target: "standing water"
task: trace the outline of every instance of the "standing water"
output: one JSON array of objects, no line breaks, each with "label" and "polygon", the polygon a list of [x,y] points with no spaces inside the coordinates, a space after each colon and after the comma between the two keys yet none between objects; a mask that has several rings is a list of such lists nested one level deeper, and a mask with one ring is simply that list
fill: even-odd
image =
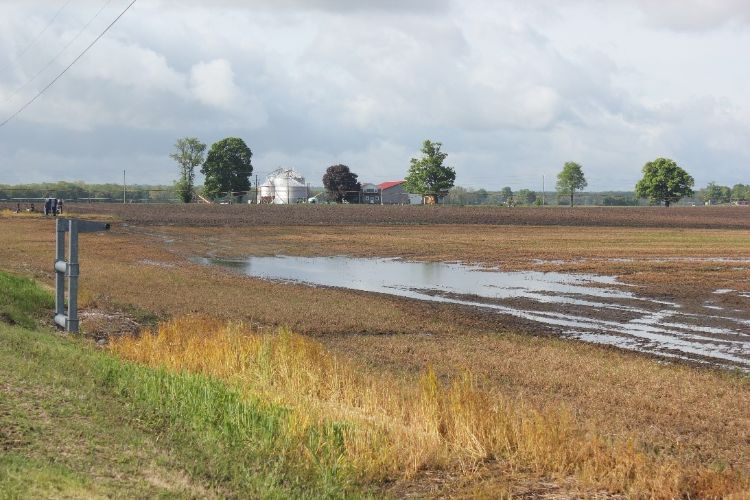
[{"label": "standing water", "polygon": [[750,321],[726,311],[707,310],[693,313],[684,311],[680,304],[655,300],[638,295],[612,277],[583,274],[526,271],[510,272],[452,263],[410,262],[394,259],[367,259],[344,257],[303,257],[275,256],[271,257],[253,257],[241,260],[199,259],[201,263],[231,268],[250,276],[270,280],[349,289],[393,295],[406,298],[475,307],[543,324],[567,336],[591,342],[613,345],[623,348],[737,368],[750,372]]}]

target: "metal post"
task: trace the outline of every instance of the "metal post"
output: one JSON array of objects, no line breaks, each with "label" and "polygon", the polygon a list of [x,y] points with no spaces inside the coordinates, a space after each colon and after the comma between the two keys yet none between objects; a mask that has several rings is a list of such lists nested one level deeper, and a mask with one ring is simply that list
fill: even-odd
[{"label": "metal post", "polygon": [[78,247],[78,220],[71,219],[69,222],[69,231],[70,235],[68,243],[69,244],[68,255],[68,313],[68,331],[75,333],[79,332],[79,323],[77,311],[78,282],[79,272]]},{"label": "metal post", "polygon": [[67,270],[67,266],[65,262],[65,234],[67,221],[62,219],[56,219],[56,241],[55,266],[55,289],[56,287],[55,317],[64,316],[64,298],[65,276]]},{"label": "metal post", "polygon": [[[56,273],[55,314],[54,319],[55,323],[67,331],[75,333],[79,332],[79,323],[77,305],[79,268],[79,262],[78,255],[79,251],[78,238],[79,232],[88,232],[105,231],[110,229],[110,224],[106,223],[71,219],[56,219],[56,257],[54,268]],[[65,278],[68,278],[68,303],[67,316],[65,312],[64,302],[65,296]],[[65,232],[71,233],[68,242],[68,260],[65,262]]]},{"label": "metal post", "polygon": [[125,174],[126,176],[126,170],[123,170],[123,204],[127,203],[126,202],[126,179]]}]

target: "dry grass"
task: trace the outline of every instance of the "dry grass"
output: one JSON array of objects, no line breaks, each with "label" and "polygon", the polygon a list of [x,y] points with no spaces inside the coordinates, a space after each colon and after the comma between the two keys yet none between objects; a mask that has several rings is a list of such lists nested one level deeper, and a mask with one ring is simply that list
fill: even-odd
[{"label": "dry grass", "polygon": [[412,476],[422,469],[455,468],[466,474],[487,461],[500,460],[512,470],[531,471],[539,475],[560,478],[574,476],[584,485],[633,496],[666,497],[720,497],[749,487],[735,472],[689,467],[670,458],[646,452],[635,440],[605,439],[583,430],[571,412],[559,406],[540,411],[478,388],[469,372],[448,383],[441,383],[432,368],[425,371],[416,385],[401,378],[368,374],[355,364],[333,356],[318,343],[285,330],[273,335],[260,334],[244,326],[200,317],[189,317],[161,324],[156,332],[114,341],[111,349],[127,359],[180,371],[196,372],[235,383],[252,394],[294,409],[302,432],[308,432],[309,424],[322,420],[347,422],[344,428],[346,458],[366,482]]}]

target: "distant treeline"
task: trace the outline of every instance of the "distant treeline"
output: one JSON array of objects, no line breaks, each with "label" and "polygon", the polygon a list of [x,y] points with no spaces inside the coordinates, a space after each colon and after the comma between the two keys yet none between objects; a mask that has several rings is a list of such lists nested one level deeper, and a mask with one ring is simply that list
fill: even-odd
[{"label": "distant treeline", "polygon": [[[484,189],[476,189],[454,186],[444,200],[444,203],[459,205],[565,205],[570,203],[568,195],[559,196],[557,192],[553,191],[544,192],[527,189],[521,189],[514,191],[508,186],[498,191],[488,191]],[[677,205],[728,204],[750,200],[750,184],[736,184],[732,187],[718,185],[712,182],[704,188],[696,190],[694,196],[683,198]],[[575,192],[575,205],[604,206],[629,206],[648,205],[648,200],[639,200],[633,191],[606,191],[602,192]]]},{"label": "distant treeline", "polygon": [[[75,202],[123,202],[123,186],[119,184],[90,184],[83,182],[61,182],[12,185],[0,185],[0,201],[28,202],[41,200],[47,197],[53,197]],[[509,186],[497,191],[492,191],[454,186],[442,203],[460,205],[566,205],[569,201],[568,196],[560,196],[554,191],[545,192],[526,189],[512,190]],[[731,187],[718,185],[712,182],[704,188],[696,190],[694,197],[682,199],[679,204],[683,205],[710,204],[724,204],[750,200],[750,184],[736,184]],[[629,206],[646,205],[647,201],[638,199],[632,191],[575,192],[575,200],[577,205],[604,206]],[[129,203],[166,203],[179,201],[174,185],[132,185],[126,187],[125,200]],[[312,186],[311,193],[316,194],[323,190]],[[196,186],[195,190],[200,194],[203,186]],[[248,195],[254,199],[254,191]]]},{"label": "distant treeline", "polygon": [[171,202],[176,201],[175,186],[155,185],[132,185],[126,187],[125,194],[121,184],[90,184],[82,182],[61,182],[13,185],[0,185],[0,201],[32,201],[52,197],[74,202],[105,202],[109,201],[122,202],[124,194],[126,203],[146,203]]},{"label": "distant treeline", "polygon": [[[514,191],[508,186],[499,191],[489,191],[482,189],[475,190],[457,186],[452,188],[443,202],[447,204],[471,205],[565,205],[569,203],[569,195],[560,196],[554,191],[543,192],[526,189],[521,189]],[[609,191],[605,192],[585,192],[575,193],[575,200],[577,205],[620,206],[637,206],[639,201],[633,192],[622,191]]]}]

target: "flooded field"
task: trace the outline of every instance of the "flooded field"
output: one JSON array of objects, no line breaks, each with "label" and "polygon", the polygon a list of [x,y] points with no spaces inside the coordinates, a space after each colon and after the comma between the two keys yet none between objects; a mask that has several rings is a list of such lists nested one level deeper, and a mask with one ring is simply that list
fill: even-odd
[{"label": "flooded field", "polygon": [[[613,277],[584,274],[526,271],[509,272],[454,263],[408,262],[396,259],[371,259],[340,257],[253,257],[241,260],[200,259],[200,263],[221,266],[258,278],[387,294],[406,298],[475,307],[536,322],[565,336],[590,342],[750,371],[750,320],[746,309],[725,309],[707,303],[697,310],[676,302],[658,300],[638,293],[638,288],[620,283]],[[734,293],[727,288],[716,293]]]}]

